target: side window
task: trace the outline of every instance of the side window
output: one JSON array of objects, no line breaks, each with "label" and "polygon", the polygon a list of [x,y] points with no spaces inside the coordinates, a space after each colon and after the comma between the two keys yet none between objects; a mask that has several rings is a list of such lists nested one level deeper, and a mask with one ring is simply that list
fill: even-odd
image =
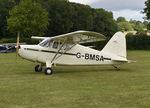
[{"label": "side window", "polygon": [[64,47],[64,50],[68,50],[72,47],[71,46],[70,44],[66,44]]},{"label": "side window", "polygon": [[[65,44],[62,46],[62,42],[58,42],[58,41],[53,41],[52,48],[57,49],[61,48],[61,50],[69,50],[73,46],[71,44]],[[62,48],[61,47],[62,47]]]},{"label": "side window", "polygon": [[53,43],[53,40],[50,40],[47,46],[47,47],[51,48]]},{"label": "side window", "polygon": [[54,41],[53,46],[53,48],[57,49],[59,44],[58,42]]}]

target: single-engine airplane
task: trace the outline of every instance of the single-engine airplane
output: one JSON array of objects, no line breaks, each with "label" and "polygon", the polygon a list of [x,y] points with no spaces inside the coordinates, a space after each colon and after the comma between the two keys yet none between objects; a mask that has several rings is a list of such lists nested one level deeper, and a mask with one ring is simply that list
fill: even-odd
[{"label": "single-engine airplane", "polygon": [[88,31],[77,31],[75,32],[69,33],[53,37],[41,37],[33,36],[31,37],[35,39],[39,39],[43,40],[37,45],[19,45],[18,42],[16,47],[18,50],[18,52],[21,57],[31,61],[39,62],[41,64],[36,66],[35,67],[35,71],[38,72],[42,71],[43,66],[47,66],[44,72],[46,75],[50,75],[54,72],[53,71],[51,67],[57,65],[81,65],[79,66],[86,65],[112,65],[114,68],[119,69],[117,66],[121,64],[128,63],[131,61],[127,60],[126,51],[126,43],[125,34],[121,32],[117,32],[109,41],[101,51],[96,50],[79,44],[83,43],[106,40],[105,39],[107,38],[105,36],[99,33]]}]

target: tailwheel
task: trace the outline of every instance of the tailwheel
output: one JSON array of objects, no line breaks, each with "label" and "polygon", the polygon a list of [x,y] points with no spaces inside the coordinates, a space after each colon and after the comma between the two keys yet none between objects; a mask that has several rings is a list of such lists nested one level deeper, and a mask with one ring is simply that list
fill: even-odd
[{"label": "tailwheel", "polygon": [[117,66],[113,65],[112,65],[118,72],[120,70]]},{"label": "tailwheel", "polygon": [[40,65],[36,65],[35,68],[35,72],[41,72],[42,70],[42,66]]},{"label": "tailwheel", "polygon": [[53,73],[52,69],[50,68],[46,68],[44,72],[46,75],[52,75]]}]

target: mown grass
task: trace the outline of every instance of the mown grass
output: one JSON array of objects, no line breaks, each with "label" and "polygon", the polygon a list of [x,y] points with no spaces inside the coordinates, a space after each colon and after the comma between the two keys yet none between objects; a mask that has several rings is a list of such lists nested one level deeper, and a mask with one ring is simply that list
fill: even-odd
[{"label": "mown grass", "polygon": [[135,63],[118,66],[122,69],[120,71],[116,71],[113,67],[109,66],[97,66],[71,67],[73,66],[65,67],[61,66],[53,68],[55,73],[51,76],[47,76],[42,73],[38,73],[34,72],[34,66],[37,64],[18,58],[17,59],[15,53],[5,54],[0,54],[0,108],[150,108],[150,51],[128,51],[128,59],[138,61]]}]

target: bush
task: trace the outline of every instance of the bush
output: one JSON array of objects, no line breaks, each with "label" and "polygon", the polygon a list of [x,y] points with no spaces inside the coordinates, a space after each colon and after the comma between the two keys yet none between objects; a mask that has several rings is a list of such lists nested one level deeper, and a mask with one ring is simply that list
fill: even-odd
[{"label": "bush", "polygon": [[[145,34],[137,34],[139,35],[128,34],[126,37],[127,49],[130,50],[150,50],[150,36],[148,36]],[[96,45],[96,49],[100,50],[106,45],[109,40],[108,38],[107,40],[99,42],[97,42],[94,44],[92,45]]]},{"label": "bush", "polygon": [[1,40],[0,38],[0,43],[16,43],[16,39],[14,38],[2,38]]},{"label": "bush", "polygon": [[[21,38],[20,41],[20,43],[35,44],[38,44],[39,42],[39,40],[37,40],[29,38]],[[0,43],[16,43],[16,38],[2,38],[1,40],[0,38]]]},{"label": "bush", "polygon": [[38,44],[39,42],[39,40],[37,40],[29,38],[25,38],[21,39],[21,42],[24,42],[28,44]]},{"label": "bush", "polygon": [[127,49],[144,50],[150,50],[150,36],[144,35],[146,34],[132,35],[130,34],[126,36],[127,44]]},{"label": "bush", "polygon": [[[150,36],[148,36],[145,34],[134,35],[132,34],[128,34],[126,37],[127,45],[127,49],[132,50],[150,50]],[[109,40],[108,38],[107,40],[99,42],[96,42],[84,44],[84,45],[89,46],[96,46],[95,49],[101,50],[107,43]],[[20,43],[24,42],[28,44],[38,44],[39,42],[39,40],[37,40],[29,38],[21,38],[20,41]],[[2,38],[4,39],[0,39],[0,43],[16,43],[16,38]]]}]

